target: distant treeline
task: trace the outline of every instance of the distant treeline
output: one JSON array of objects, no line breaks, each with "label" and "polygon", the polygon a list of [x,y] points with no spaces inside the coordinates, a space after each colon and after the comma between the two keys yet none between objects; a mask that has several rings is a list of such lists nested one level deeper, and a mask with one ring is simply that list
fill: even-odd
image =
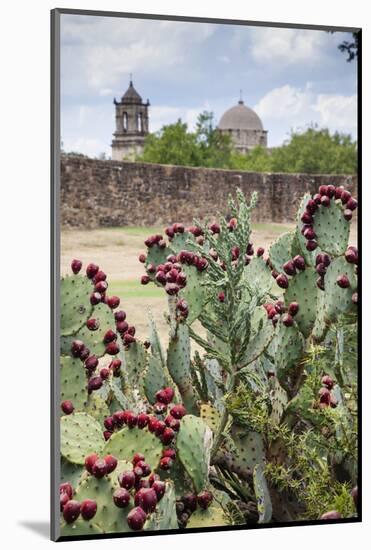
[{"label": "distant treeline", "polygon": [[327,128],[319,128],[315,126],[310,126],[304,131],[292,131],[289,138],[284,142],[282,146],[269,149],[259,146],[247,154],[242,154],[235,151],[229,136],[220,134],[215,127],[213,112],[204,112],[199,115],[195,132],[188,131],[188,125],[179,119],[176,123],[164,126],[157,132],[146,137],[143,154],[135,160],[156,163],[189,166],[231,169],[262,172],[310,173],[335,174],[355,174],[357,170],[357,142],[349,135],[336,132],[332,134]]}]

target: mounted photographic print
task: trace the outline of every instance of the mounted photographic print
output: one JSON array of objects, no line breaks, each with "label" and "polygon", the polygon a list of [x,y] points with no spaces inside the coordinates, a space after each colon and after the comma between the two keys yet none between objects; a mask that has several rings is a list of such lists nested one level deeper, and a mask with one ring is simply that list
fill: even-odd
[{"label": "mounted photographic print", "polygon": [[257,528],[361,521],[360,489],[358,279],[359,166],[361,29],[57,9],[52,12],[52,429],[52,539],[63,540]]}]

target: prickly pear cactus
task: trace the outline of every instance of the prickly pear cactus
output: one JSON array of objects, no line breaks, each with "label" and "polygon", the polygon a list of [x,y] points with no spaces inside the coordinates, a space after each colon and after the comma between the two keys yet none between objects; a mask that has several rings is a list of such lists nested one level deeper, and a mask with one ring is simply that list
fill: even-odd
[{"label": "prickly pear cactus", "polygon": [[120,299],[109,295],[107,276],[94,263],[87,266],[83,276],[81,262],[74,260],[71,265],[73,274],[62,279],[61,294],[61,536],[190,529],[286,521],[328,519],[327,512],[348,518],[357,516],[357,487],[349,488],[357,483],[357,357],[358,249],[349,243],[350,224],[357,202],[346,189],[326,184],[315,195],[305,194],[299,206],[294,229],[279,236],[268,251],[252,243],[251,213],[259,198],[253,193],[249,202],[240,190],[228,202],[228,219],[222,214],[207,222],[196,220],[189,228],[177,222],[145,240],[146,252],[138,256],[145,270],[140,283],[156,285],[168,296],[168,349],[161,341],[151,314],[149,320],[149,335],[140,336],[119,307]]}]

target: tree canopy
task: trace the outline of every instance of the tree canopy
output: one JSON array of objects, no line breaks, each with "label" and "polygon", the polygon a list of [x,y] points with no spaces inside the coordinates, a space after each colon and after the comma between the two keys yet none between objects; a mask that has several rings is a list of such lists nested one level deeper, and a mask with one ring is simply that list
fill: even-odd
[{"label": "tree canopy", "polygon": [[331,134],[328,129],[310,125],[305,131],[292,131],[289,137],[282,146],[269,149],[260,146],[256,147],[247,154],[242,154],[235,151],[229,136],[221,134],[215,127],[213,113],[205,111],[199,115],[194,133],[189,130],[187,124],[179,119],[176,123],[167,125],[155,134],[148,135],[146,139],[143,154],[136,159],[154,163],[232,169],[261,172],[300,172],[304,173],[351,174],[357,172],[357,144],[350,135],[337,132]]}]

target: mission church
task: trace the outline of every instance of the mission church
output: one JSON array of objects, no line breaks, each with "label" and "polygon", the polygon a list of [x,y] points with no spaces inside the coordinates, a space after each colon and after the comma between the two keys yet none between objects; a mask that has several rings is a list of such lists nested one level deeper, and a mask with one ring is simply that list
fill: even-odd
[{"label": "mission church", "polygon": [[[143,150],[145,137],[149,134],[149,111],[150,103],[148,99],[145,103],[130,81],[129,87],[119,102],[114,98],[116,129],[113,135],[112,146],[112,160],[118,160],[129,159],[141,154]],[[258,115],[244,103],[241,97],[237,104],[226,111],[222,116],[217,127],[221,133],[229,135],[235,149],[241,153],[246,153],[258,145],[267,147],[267,130],[263,130],[263,125]]]}]

